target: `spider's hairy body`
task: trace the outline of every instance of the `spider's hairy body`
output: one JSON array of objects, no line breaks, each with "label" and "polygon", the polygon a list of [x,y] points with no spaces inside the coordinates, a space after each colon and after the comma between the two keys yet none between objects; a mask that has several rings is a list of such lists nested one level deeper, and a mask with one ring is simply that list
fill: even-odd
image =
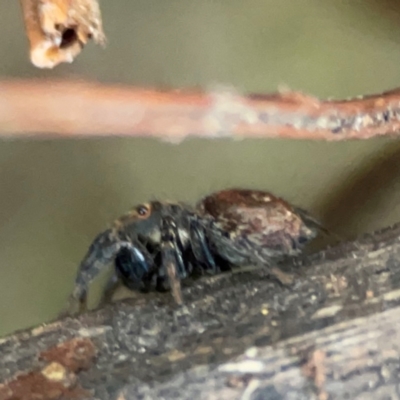
[{"label": "spider's hairy body", "polygon": [[131,290],[149,290],[153,288],[160,291],[171,289],[177,302],[182,303],[179,283],[182,279],[197,273],[215,273],[237,267],[251,265],[261,265],[269,268],[272,274],[284,283],[288,283],[288,276],[273,267],[273,263],[283,257],[299,255],[307,243],[314,239],[321,227],[308,213],[267,192],[241,189],[229,189],[213,193],[203,198],[193,207],[187,204],[155,201],[137,206],[114,222],[111,228],[98,235],[93,242],[79,268],[72,297],[72,301],[79,301],[85,308],[88,285],[102,269],[113,261],[116,269],[109,287],[120,281]]}]

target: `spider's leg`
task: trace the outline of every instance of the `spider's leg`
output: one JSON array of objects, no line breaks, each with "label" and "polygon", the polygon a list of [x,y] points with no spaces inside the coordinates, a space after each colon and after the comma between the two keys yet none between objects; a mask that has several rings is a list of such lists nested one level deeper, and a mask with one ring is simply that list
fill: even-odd
[{"label": "spider's leg", "polygon": [[197,219],[192,218],[190,221],[190,234],[194,242],[199,246],[192,246],[195,257],[206,264],[207,268],[211,270],[214,274],[219,272],[219,269],[212,254],[206,241],[204,229],[199,223]]},{"label": "spider's leg", "polygon": [[184,272],[185,271],[183,259],[181,252],[177,245],[177,230],[176,225],[172,218],[167,216],[162,219],[161,228],[161,247],[162,265],[167,274],[173,296],[177,304],[183,304],[180,281],[183,277],[180,270],[182,267]]},{"label": "spider's leg", "polygon": [[106,304],[110,303],[114,294],[116,290],[120,284],[121,283],[119,278],[115,271],[114,270],[112,274],[108,279],[103,291],[101,299],[99,303],[99,307],[105,306]]},{"label": "spider's leg", "polygon": [[145,286],[151,281],[151,277],[154,275],[155,269],[154,259],[144,245],[137,240],[134,243],[120,249],[115,259],[116,273],[126,287],[133,290],[139,290],[144,284]]},{"label": "spider's leg", "polygon": [[172,217],[166,216],[163,219],[163,228],[165,235],[166,241],[171,240],[172,244],[175,251],[176,262],[178,270],[179,279],[183,279],[187,277],[187,270],[185,261],[183,257],[183,245],[181,242],[178,229]]},{"label": "spider's leg", "polygon": [[99,306],[103,306],[108,303],[110,303],[115,292],[121,282],[130,289],[139,289],[142,284],[146,284],[148,279],[151,279],[152,273],[154,269],[154,263],[153,259],[144,246],[137,241],[134,245],[129,242],[123,242],[122,246],[115,259],[115,265],[116,269],[110,277],[105,286]]},{"label": "spider's leg", "polygon": [[87,294],[89,285],[97,276],[104,269],[113,261],[117,253],[124,247],[129,247],[133,244],[126,242],[121,242],[120,240],[110,228],[97,236],[90,246],[88,251],[80,265],[76,276],[74,288],[69,299],[67,310],[61,314],[64,315],[68,315],[85,311],[87,307]]}]

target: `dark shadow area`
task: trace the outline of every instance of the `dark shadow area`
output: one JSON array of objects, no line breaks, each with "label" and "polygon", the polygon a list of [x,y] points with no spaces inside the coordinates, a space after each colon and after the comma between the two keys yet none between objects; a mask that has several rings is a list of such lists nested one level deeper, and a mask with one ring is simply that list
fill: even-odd
[{"label": "dark shadow area", "polygon": [[373,11],[376,10],[376,12],[381,14],[385,14],[385,17],[390,18],[388,19],[396,20],[400,22],[400,1],[398,0],[368,0],[364,2],[369,5]]},{"label": "dark shadow area", "polygon": [[396,142],[392,142],[385,147],[382,151],[373,158],[365,159],[363,163],[350,170],[349,176],[344,172],[336,186],[331,186],[325,198],[320,201],[320,217],[326,227],[344,238],[348,238],[360,233],[357,229],[360,221],[362,221],[362,226],[366,226],[373,221],[377,221],[377,216],[381,212],[383,219],[385,216],[383,211],[387,207],[391,196],[396,192],[394,185],[400,185],[400,143]]}]

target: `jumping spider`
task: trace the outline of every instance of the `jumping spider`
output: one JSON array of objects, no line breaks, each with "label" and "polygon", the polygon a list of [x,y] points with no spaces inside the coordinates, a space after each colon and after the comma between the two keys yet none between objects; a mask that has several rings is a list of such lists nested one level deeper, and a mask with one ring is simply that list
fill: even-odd
[{"label": "jumping spider", "polygon": [[261,265],[269,268],[271,274],[284,284],[290,283],[293,278],[272,265],[281,257],[298,255],[309,241],[315,238],[321,227],[308,213],[267,192],[241,189],[229,189],[210,194],[201,200],[193,207],[183,203],[161,202],[155,201],[137,206],[114,222],[113,226],[96,236],[79,268],[71,300],[74,307],[79,303],[81,311],[86,308],[88,285],[108,264],[114,261],[115,270],[105,292],[111,292],[119,280],[129,289],[146,291],[154,288],[159,291],[171,289],[177,303],[182,303],[180,288],[180,281],[186,277],[205,272],[213,274],[236,267],[252,265]]}]

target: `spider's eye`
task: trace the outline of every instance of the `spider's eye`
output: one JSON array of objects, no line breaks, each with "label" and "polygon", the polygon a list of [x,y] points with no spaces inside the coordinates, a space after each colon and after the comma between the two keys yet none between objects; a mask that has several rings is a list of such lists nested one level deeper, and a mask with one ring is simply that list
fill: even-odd
[{"label": "spider's eye", "polygon": [[144,205],[139,205],[136,209],[137,214],[141,217],[145,217],[149,215],[150,211],[150,210],[149,206],[142,204]]}]

